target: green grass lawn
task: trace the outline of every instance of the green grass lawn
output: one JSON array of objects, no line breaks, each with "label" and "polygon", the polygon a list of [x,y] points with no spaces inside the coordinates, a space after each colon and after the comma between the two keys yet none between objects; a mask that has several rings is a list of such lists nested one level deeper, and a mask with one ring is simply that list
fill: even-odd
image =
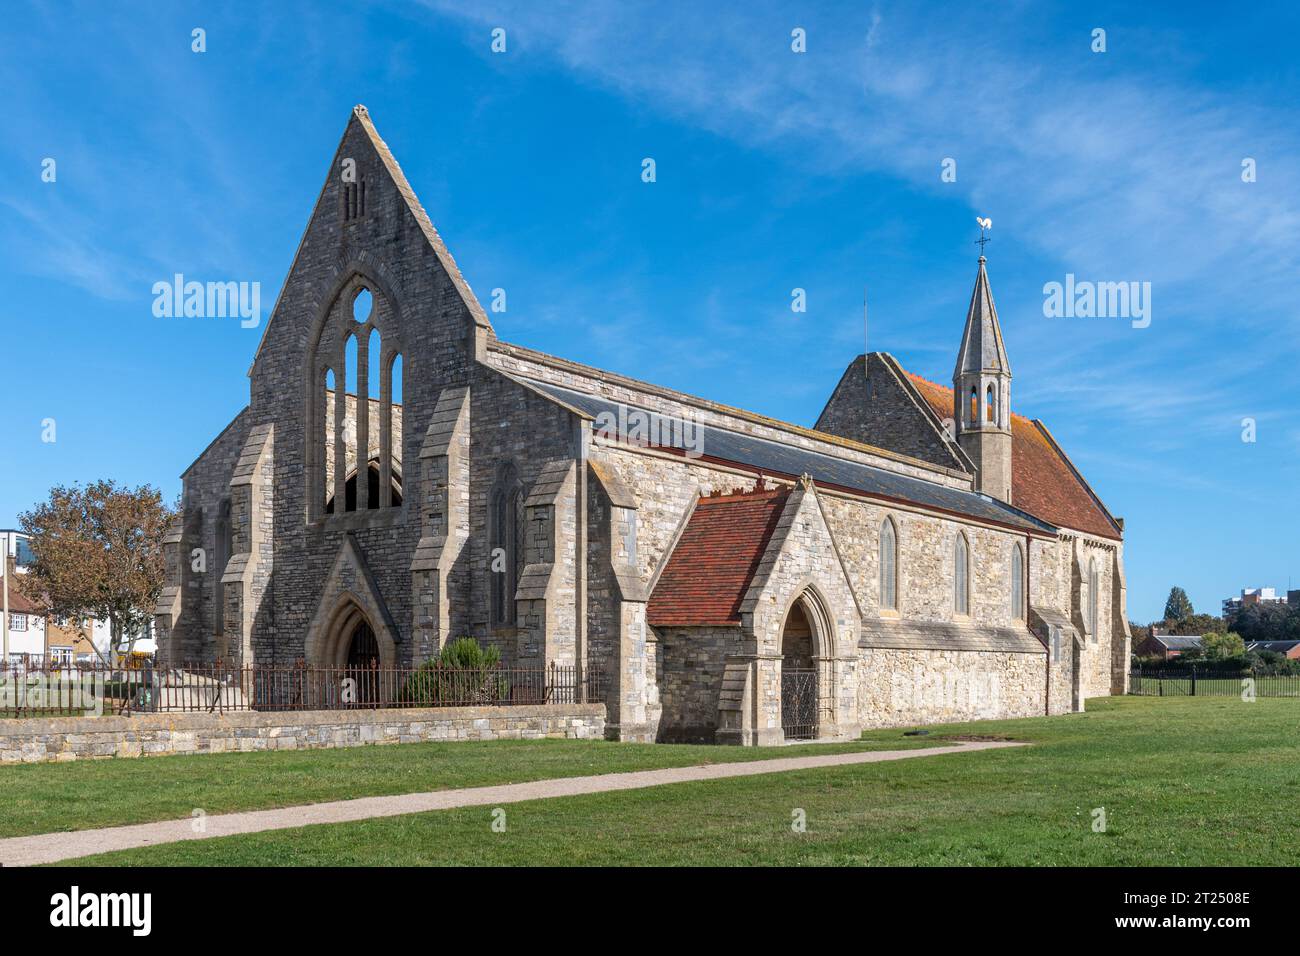
[{"label": "green grass lawn", "polygon": [[273,808],[334,800],[529,781],[550,778],[788,756],[934,745],[924,737],[886,745],[870,741],[757,749],[690,745],[622,744],[603,741],[549,740],[440,743],[370,746],[333,750],[310,750],[114,759],[0,767],[0,837],[84,829],[189,817],[195,808],[211,813]]},{"label": "green grass lawn", "polygon": [[[1300,863],[1300,826],[1293,811],[1300,796],[1300,705],[1296,701],[1130,697],[1089,701],[1087,714],[949,726],[952,735],[1004,736],[1033,742],[1031,747],[701,783],[507,805],[505,832],[493,832],[489,808],[475,808],[160,846],[77,860],[100,865],[648,864],[1267,865]],[[611,769],[623,747],[597,746],[589,759]],[[891,746],[904,742],[897,730],[867,733],[866,741]],[[1093,809],[1105,807],[1107,831],[1093,832]],[[806,813],[807,832],[791,831],[795,809]],[[527,759],[528,745],[513,745],[501,758]],[[722,760],[747,754],[732,749],[715,753]],[[167,764],[150,766],[162,780]],[[397,747],[374,752],[396,758]]]}]

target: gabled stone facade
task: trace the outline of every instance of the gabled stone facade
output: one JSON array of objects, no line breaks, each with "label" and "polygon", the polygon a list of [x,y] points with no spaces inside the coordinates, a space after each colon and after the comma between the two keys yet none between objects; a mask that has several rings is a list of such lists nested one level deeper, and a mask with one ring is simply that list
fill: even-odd
[{"label": "gabled stone facade", "polygon": [[[986,496],[988,457],[969,448],[928,393],[888,355],[860,356],[845,373],[815,430],[794,426],[501,342],[364,110],[358,106],[348,125],[250,370],[250,403],[184,474],[183,511],[165,545],[169,577],[156,617],[163,652],[172,659],[346,665],[363,649],[386,666],[417,666],[463,634],[499,648],[508,667],[576,667],[605,698],[609,736],[630,740],[684,739],[770,745],[794,736],[853,737],[865,727],[1078,711],[1088,696],[1123,692],[1128,658],[1121,531],[1047,435],[1029,451],[1054,457],[1094,519],[1080,529],[1018,504],[1013,467],[1020,437],[1005,396],[996,423],[1008,446],[996,480],[1010,483],[1005,496]],[[771,520],[751,521],[758,500],[772,503]],[[647,438],[640,424],[681,426]]]}]

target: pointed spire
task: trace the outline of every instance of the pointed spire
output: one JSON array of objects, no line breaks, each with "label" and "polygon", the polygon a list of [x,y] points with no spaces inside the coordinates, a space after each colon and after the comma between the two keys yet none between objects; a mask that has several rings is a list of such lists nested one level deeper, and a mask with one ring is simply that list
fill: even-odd
[{"label": "pointed spire", "polygon": [[1011,373],[985,266],[986,258],[981,254],[975,283],[953,377],[955,383],[967,374],[993,373],[1002,374],[1009,378]]}]

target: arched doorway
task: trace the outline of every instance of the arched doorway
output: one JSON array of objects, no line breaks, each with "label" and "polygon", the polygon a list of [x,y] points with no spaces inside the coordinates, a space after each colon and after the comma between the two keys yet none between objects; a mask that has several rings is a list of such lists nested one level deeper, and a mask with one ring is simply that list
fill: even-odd
[{"label": "arched doorway", "polygon": [[375,706],[379,701],[379,646],[375,635],[367,620],[363,618],[356,623],[349,640],[346,659],[347,677],[355,682],[354,705],[360,707]]},{"label": "arched doorway", "polygon": [[782,729],[786,739],[815,739],[818,735],[819,683],[816,656],[816,638],[802,598],[792,605],[783,627],[781,648],[782,658],[781,683]]}]

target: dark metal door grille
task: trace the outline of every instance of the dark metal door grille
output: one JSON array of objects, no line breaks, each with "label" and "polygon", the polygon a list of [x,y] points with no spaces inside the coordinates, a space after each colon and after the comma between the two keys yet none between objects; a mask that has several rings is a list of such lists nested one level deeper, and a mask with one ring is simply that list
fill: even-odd
[{"label": "dark metal door grille", "polygon": [[782,668],[782,728],[786,739],[816,739],[818,730],[817,723],[817,672],[813,669]]}]

